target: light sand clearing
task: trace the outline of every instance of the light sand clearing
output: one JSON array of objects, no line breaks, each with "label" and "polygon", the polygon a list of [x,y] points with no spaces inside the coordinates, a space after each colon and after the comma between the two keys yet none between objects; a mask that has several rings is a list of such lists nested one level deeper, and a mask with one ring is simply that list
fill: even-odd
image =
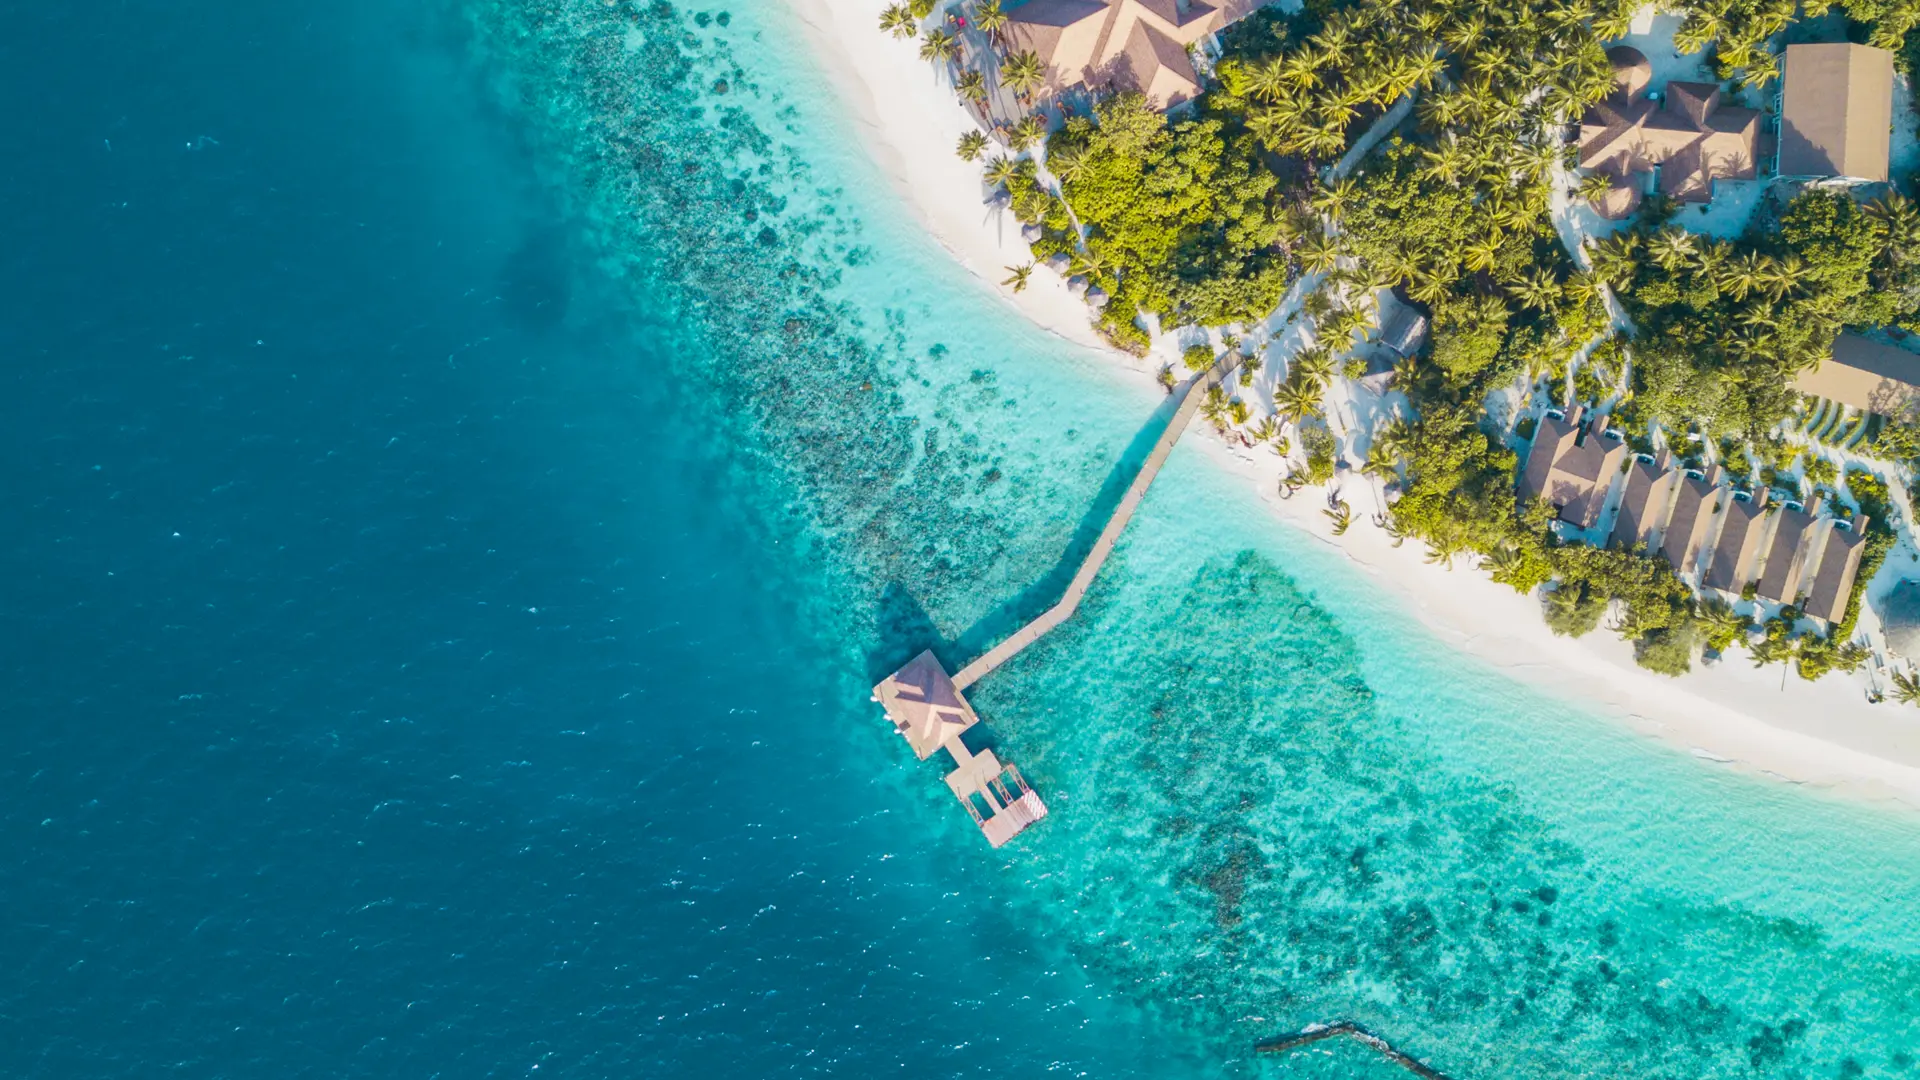
[{"label": "light sand clearing", "polygon": [[[1742,652],[1677,680],[1639,670],[1627,644],[1603,629],[1578,640],[1554,637],[1545,627],[1536,598],[1522,597],[1464,564],[1450,571],[1424,563],[1424,547],[1412,541],[1397,549],[1371,522],[1379,489],[1372,480],[1356,475],[1343,481],[1356,524],[1337,539],[1321,514],[1325,492],[1307,489],[1290,501],[1277,497],[1282,461],[1267,449],[1248,450],[1208,436],[1194,441],[1218,461],[1256,484],[1277,517],[1335,546],[1383,588],[1409,606],[1440,638],[1525,682],[1626,720],[1635,728],[1711,761],[1868,800],[1920,809],[1920,710],[1865,702],[1866,677],[1833,675],[1810,685],[1789,674],[1783,689],[1780,667],[1755,670]],[[956,158],[954,144],[974,124],[940,75],[919,60],[914,45],[885,37],[876,30],[882,0],[788,0],[809,28],[810,43],[854,116],[867,147],[935,238],[994,291],[1042,327],[1076,343],[1102,347],[1083,304],[1044,268],[1034,271],[1030,287],[1018,296],[1000,284],[1006,266],[1028,261],[1015,220],[985,205],[979,167]],[[1160,396],[1145,376],[1150,364],[1111,350],[1118,375],[1140,386],[1143,398]],[[1261,386],[1278,374],[1271,364]],[[1156,352],[1177,352],[1167,341]]]}]

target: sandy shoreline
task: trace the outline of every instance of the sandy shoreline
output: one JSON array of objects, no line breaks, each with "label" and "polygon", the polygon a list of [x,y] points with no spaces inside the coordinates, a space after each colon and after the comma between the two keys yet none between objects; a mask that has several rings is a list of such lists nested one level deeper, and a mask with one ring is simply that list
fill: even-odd
[{"label": "sandy shoreline", "polygon": [[[1374,484],[1356,475],[1345,482],[1356,525],[1340,538],[1332,537],[1317,490],[1283,501],[1277,492],[1282,460],[1265,449],[1248,450],[1207,434],[1193,440],[1214,459],[1255,485],[1276,517],[1334,546],[1445,642],[1524,682],[1564,697],[1567,684],[1582,687],[1576,704],[1626,721],[1634,729],[1726,766],[1874,802],[1920,810],[1920,709],[1867,703],[1865,675],[1831,675],[1813,684],[1789,675],[1782,689],[1779,668],[1755,669],[1742,652],[1676,680],[1637,668],[1629,645],[1603,629],[1580,639],[1557,638],[1545,629],[1538,603],[1465,566],[1450,571],[1425,563],[1421,544],[1393,547],[1386,534],[1368,523],[1376,509]],[[1074,343],[1107,349],[1091,328],[1087,309],[1054,273],[1037,269],[1027,290],[1017,295],[1000,284],[1005,267],[1029,260],[1015,220],[984,205],[978,166],[958,160],[953,145],[974,122],[911,44],[886,38],[877,31],[879,0],[788,0],[808,29],[808,43],[848,107],[866,146],[929,232],[966,268],[1035,324]],[[1147,395],[1157,396],[1142,361],[1107,348]]]}]

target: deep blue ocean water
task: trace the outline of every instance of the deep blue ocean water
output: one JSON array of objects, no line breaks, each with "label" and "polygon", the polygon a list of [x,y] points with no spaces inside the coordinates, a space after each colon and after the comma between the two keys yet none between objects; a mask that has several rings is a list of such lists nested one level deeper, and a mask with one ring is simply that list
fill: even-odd
[{"label": "deep blue ocean water", "polygon": [[1456,1076],[1911,1076],[1920,1045],[1920,832],[1910,823],[1715,771],[1466,664],[1376,599],[1327,552],[1266,522],[1249,494],[1183,447],[1079,620],[982,685],[975,700],[1056,813],[997,855],[875,717],[864,687],[921,645],[961,659],[1058,583],[1058,560],[1155,405],[1092,358],[1031,331],[921,238],[859,149],[781,8],[533,0],[295,7],[138,0],[23,11],[0,49],[7,214],[0,239],[6,461],[4,834],[0,1076],[956,1076],[1038,1070],[1101,1077],[1389,1075],[1352,1047],[1256,1064],[1251,1040],[1344,1015],[1382,1029]]}]

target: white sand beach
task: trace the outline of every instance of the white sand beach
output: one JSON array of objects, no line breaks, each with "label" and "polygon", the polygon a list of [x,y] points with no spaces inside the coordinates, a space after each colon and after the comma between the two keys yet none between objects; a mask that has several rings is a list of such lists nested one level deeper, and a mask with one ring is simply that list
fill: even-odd
[{"label": "white sand beach", "polygon": [[865,139],[867,150],[898,188],[927,229],[963,266],[1038,325],[1075,343],[1103,348],[1105,343],[1093,329],[1087,306],[1067,289],[1064,279],[1044,267],[1035,270],[1026,289],[1017,294],[1002,283],[1009,267],[1028,263],[1032,256],[1011,213],[986,205],[980,165],[959,160],[955,148],[962,133],[979,130],[941,74],[919,58],[913,43],[891,39],[877,31],[878,15],[884,4],[869,0],[790,0],[790,5],[808,29],[810,42]]},{"label": "white sand beach", "polygon": [[[1418,542],[1397,548],[1369,521],[1377,509],[1375,484],[1357,474],[1344,481],[1356,524],[1338,539],[1321,513],[1325,493],[1310,489],[1287,501],[1277,495],[1283,460],[1265,448],[1247,449],[1196,428],[1194,443],[1257,487],[1278,518],[1335,546],[1445,641],[1523,681],[1563,696],[1577,686],[1576,701],[1710,762],[1862,799],[1920,810],[1920,708],[1867,702],[1868,675],[1830,675],[1810,684],[1775,667],[1756,670],[1742,652],[1676,680],[1637,668],[1629,645],[1603,629],[1579,639],[1557,638],[1546,629],[1537,599],[1519,595],[1463,563],[1452,570],[1428,564]],[[789,0],[810,29],[811,44],[859,127],[867,147],[935,238],[966,267],[1041,327],[1076,343],[1106,348],[1091,328],[1088,311],[1055,274],[1037,269],[1028,290],[1017,295],[1001,284],[1004,266],[1028,261],[1016,221],[984,205],[979,166],[958,160],[953,145],[974,123],[949,89],[909,43],[890,40],[876,29],[881,0]],[[1149,362],[1113,350],[1117,375],[1138,383],[1143,397],[1160,395],[1148,374],[1176,351],[1165,342]],[[1268,387],[1272,366],[1259,383]]]}]

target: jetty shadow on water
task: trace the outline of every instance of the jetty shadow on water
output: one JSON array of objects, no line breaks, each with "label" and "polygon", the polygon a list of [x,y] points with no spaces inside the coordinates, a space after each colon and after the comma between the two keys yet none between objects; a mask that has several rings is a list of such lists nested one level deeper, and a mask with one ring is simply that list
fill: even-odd
[{"label": "jetty shadow on water", "polygon": [[1058,562],[1041,578],[967,629],[946,650],[936,649],[936,653],[953,671],[986,652],[1050,609],[1061,599],[1112,517],[1164,431],[1173,420],[1182,399],[1177,393],[1168,396],[1129,442],[1076,527]]},{"label": "jetty shadow on water", "polygon": [[877,683],[924,650],[931,649],[943,663],[952,666],[954,645],[943,637],[919,600],[901,582],[889,582],[883,590],[876,608],[876,646],[867,656],[866,670],[868,683]]}]

